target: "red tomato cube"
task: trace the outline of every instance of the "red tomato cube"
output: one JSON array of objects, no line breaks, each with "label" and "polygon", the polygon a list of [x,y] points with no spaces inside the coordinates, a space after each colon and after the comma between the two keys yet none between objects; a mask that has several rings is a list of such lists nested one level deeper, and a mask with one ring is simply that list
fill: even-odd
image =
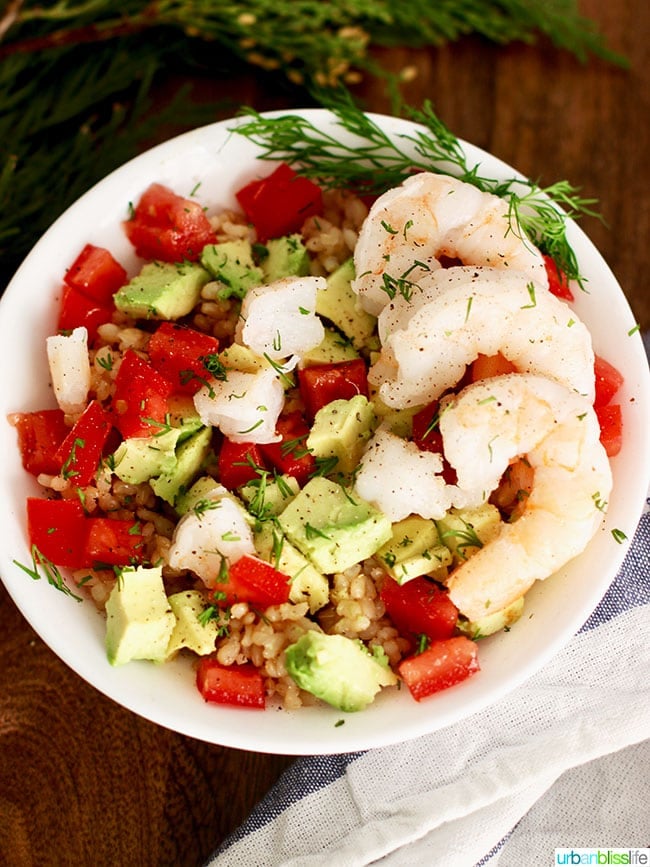
[{"label": "red tomato cube", "polygon": [[595,407],[603,406],[609,403],[623,384],[624,378],[622,374],[615,367],[600,356],[595,356],[594,368],[595,378]]},{"label": "red tomato cube", "polygon": [[386,575],[380,593],[380,597],[385,606],[387,613],[400,633],[406,636],[426,635],[431,641],[450,638],[455,630],[458,617],[458,611],[446,592],[432,581],[424,577],[417,577],[408,581],[401,585],[390,576]]},{"label": "red tomato cube", "polygon": [[116,376],[112,407],[115,425],[125,438],[154,435],[164,428],[169,407],[168,399],[173,390],[172,384],[162,376],[146,361],[129,348],[124,356]]},{"label": "red tomato cube", "polygon": [[236,602],[247,602],[255,607],[264,608],[285,603],[289,600],[290,588],[290,578],[285,574],[275,569],[271,564],[252,555],[244,555],[231,565],[228,571],[227,580],[213,585],[214,592],[224,594],[224,604],[230,605]]},{"label": "red tomato cube", "polygon": [[398,667],[398,672],[414,697],[418,702],[434,693],[450,687],[464,680],[480,670],[476,643],[465,636],[457,636],[448,639],[434,642],[422,653],[408,657],[401,661]]},{"label": "red tomato cube", "polygon": [[265,708],[265,694],[263,677],[259,671],[251,664],[224,667],[215,659],[211,657],[205,657],[200,660],[197,670],[197,686],[201,694],[206,701],[222,704],[258,708]]},{"label": "red tomato cube", "polygon": [[121,566],[134,565],[142,562],[144,538],[141,529],[140,523],[136,520],[113,519],[97,517],[88,519],[88,530],[85,545],[85,563],[90,566],[100,566],[104,564]]},{"label": "red tomato cube", "polygon": [[72,568],[82,568],[88,565],[85,553],[85,542],[87,530],[87,520],[80,500],[51,500],[32,497],[27,499],[27,521],[30,544],[36,547],[41,554],[57,566]]},{"label": "red tomato cube", "polygon": [[619,404],[608,404],[604,406],[596,406],[595,411],[601,428],[600,439],[608,457],[613,457],[619,453],[622,447],[623,435],[622,408]]},{"label": "red tomato cube", "polygon": [[321,214],[323,207],[321,189],[309,179],[300,176],[287,164],[282,163],[266,178],[252,181],[237,192],[236,197],[249,221],[255,226],[260,241],[264,241],[300,231],[305,220],[311,216]]},{"label": "red tomato cube", "polygon": [[350,399],[358,394],[368,396],[367,370],[364,360],[360,358],[338,363],[317,365],[298,370],[299,387],[301,396],[309,416],[313,418],[319,409],[335,399]]},{"label": "red tomato cube", "polygon": [[112,303],[112,296],[127,282],[127,272],[107,249],[90,244],[86,244],[78,256],[67,271],[64,278],[66,284],[91,299],[95,300],[99,305],[111,307]]},{"label": "red tomato cube", "polygon": [[17,431],[22,463],[24,469],[35,475],[42,473],[58,474],[61,468],[61,463],[56,456],[58,448],[71,430],[66,424],[63,412],[57,408],[38,411],[13,414],[9,419]]},{"label": "red tomato cube", "polygon": [[260,445],[253,443],[240,443],[224,438],[218,456],[218,469],[219,479],[224,486],[232,491],[249,482],[260,477],[256,468],[265,469],[265,464]]},{"label": "red tomato cube", "polygon": [[204,365],[203,361],[219,351],[219,341],[214,337],[191,328],[171,322],[163,322],[151,336],[148,346],[149,359],[154,368],[170,381],[175,391],[194,395],[211,376]]},{"label": "red tomato cube", "polygon": [[299,410],[280,416],[276,424],[276,432],[282,436],[282,440],[277,443],[261,444],[260,449],[262,454],[279,473],[289,475],[295,478],[301,487],[306,483],[316,469],[316,462],[313,456],[306,446],[306,441],[310,428]]},{"label": "red tomato cube", "polygon": [[154,183],[144,192],[134,210],[133,216],[123,224],[125,232],[140,257],[147,259],[155,259],[171,262],[179,262],[183,260],[197,261],[205,244],[216,243],[216,236],[202,207],[195,201],[178,195],[162,184]]},{"label": "red tomato cube", "polygon": [[574,296],[565,273],[559,267],[553,259],[549,255],[544,255],[543,258],[549,285],[549,290],[552,294],[561,299],[570,302],[574,301]]},{"label": "red tomato cube", "polygon": [[96,473],[107,440],[112,428],[110,417],[98,401],[93,400],[87,406],[55,453],[54,458],[65,478],[69,478],[75,486],[83,487],[90,484]]}]

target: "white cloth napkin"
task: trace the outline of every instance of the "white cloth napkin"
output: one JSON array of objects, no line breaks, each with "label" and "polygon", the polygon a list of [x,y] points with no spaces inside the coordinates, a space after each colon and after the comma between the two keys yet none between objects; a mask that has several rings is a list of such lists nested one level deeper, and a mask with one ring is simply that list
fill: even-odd
[{"label": "white cloth napkin", "polygon": [[553,865],[555,847],[639,847],[650,846],[650,517],[649,500],[621,571],[594,613],[576,636],[547,666],[502,701],[463,722],[405,744],[350,755],[298,758],[235,834],[210,858],[209,867],[350,866],[373,864],[445,867]]}]

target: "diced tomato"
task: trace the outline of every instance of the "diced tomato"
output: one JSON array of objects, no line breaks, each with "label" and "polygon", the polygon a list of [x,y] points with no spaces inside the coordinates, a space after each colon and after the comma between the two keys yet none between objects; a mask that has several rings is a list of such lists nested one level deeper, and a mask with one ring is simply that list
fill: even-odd
[{"label": "diced tomato", "polygon": [[434,693],[452,686],[464,680],[480,670],[476,643],[465,636],[456,636],[445,640],[435,641],[423,652],[403,659],[398,666],[398,673],[409,689],[414,698],[419,701]]},{"label": "diced tomato", "polygon": [[350,399],[359,393],[368,397],[367,369],[363,359],[359,358],[337,363],[311,366],[298,371],[300,393],[309,416],[313,418],[318,410],[335,399]]},{"label": "diced tomato", "polygon": [[111,321],[114,307],[108,304],[102,304],[73,287],[64,285],[57,326],[59,331],[70,331],[77,327],[83,326],[87,328],[90,345],[96,336],[98,326]]},{"label": "diced tomato", "polygon": [[205,244],[216,243],[216,236],[202,207],[195,201],[178,195],[162,184],[154,183],[149,186],[140,199],[131,218],[123,223],[127,237],[133,245],[137,254],[143,258],[175,262],[184,260],[197,261]]},{"label": "diced tomato", "polygon": [[48,409],[39,411],[13,414],[9,419],[17,431],[22,463],[24,469],[35,475],[42,473],[57,474],[62,466],[54,456],[71,429],[66,424],[63,412],[59,409]]},{"label": "diced tomato", "polygon": [[595,406],[603,406],[609,403],[621,387],[624,381],[623,375],[611,364],[601,357],[596,355],[594,364],[595,380]]},{"label": "diced tomato", "polygon": [[87,565],[85,550],[87,519],[80,501],[76,499],[64,500],[51,500],[42,498],[30,497],[27,501],[27,519],[30,544],[36,547],[41,554],[57,566],[72,568],[81,568]]},{"label": "diced tomato", "polygon": [[255,468],[264,469],[266,466],[260,445],[253,443],[240,443],[224,438],[218,456],[218,467],[219,479],[224,486],[232,491],[249,482],[260,477]]},{"label": "diced tomato", "polygon": [[92,566],[98,564],[104,564],[122,566],[140,563],[143,558],[143,544],[144,540],[140,523],[136,520],[127,520],[98,517],[89,517],[87,521],[87,531],[84,551],[85,565]]},{"label": "diced tomato", "polygon": [[176,323],[164,321],[151,336],[148,346],[148,353],[151,364],[173,384],[174,391],[193,395],[203,386],[210,375],[203,363],[206,358],[217,353],[219,348],[219,341],[215,337]]},{"label": "diced tomato", "polygon": [[265,708],[265,694],[263,678],[259,670],[251,664],[224,667],[213,657],[203,657],[200,661],[197,668],[197,686],[201,694],[206,701],[223,704],[259,708]]},{"label": "diced tomato", "polygon": [[316,469],[316,461],[305,445],[310,429],[299,410],[280,416],[276,424],[276,432],[282,436],[282,440],[277,443],[262,444],[260,448],[263,455],[278,472],[295,477],[300,486],[304,485]]},{"label": "diced tomato", "polygon": [[446,592],[432,581],[424,577],[417,577],[408,581],[401,585],[391,577],[386,575],[381,590],[380,597],[386,608],[387,613],[400,633],[411,636],[425,635],[432,641],[449,638],[453,635],[458,617],[458,611]]},{"label": "diced tomato", "polygon": [[412,421],[412,439],[420,450],[433,452],[443,455],[443,469],[442,474],[447,484],[457,484],[457,474],[453,467],[445,460],[443,450],[443,438],[438,426],[439,401],[435,400],[425,406],[414,415]]},{"label": "diced tomato", "polygon": [[321,189],[309,179],[298,175],[289,165],[282,163],[268,176],[262,179],[252,181],[237,192],[236,197],[249,221],[255,226],[260,242],[299,231],[307,217],[321,214],[323,209]]},{"label": "diced tomato", "polygon": [[595,410],[601,429],[600,440],[608,456],[612,457],[618,454],[622,448],[623,434],[622,412],[620,404],[608,404],[604,406],[595,406]]},{"label": "diced tomato", "polygon": [[490,356],[479,354],[470,367],[470,379],[472,383],[481,380],[514,372],[516,371],[515,366],[506,358],[500,352],[495,355]]},{"label": "diced tomato", "polygon": [[125,283],[127,279],[127,272],[107,249],[90,244],[86,244],[66,273],[64,279],[67,285],[95,301],[102,306],[112,307],[112,297]]},{"label": "diced tomato", "polygon": [[90,484],[95,475],[107,440],[112,428],[111,418],[98,401],[93,400],[87,406],[55,453],[54,458],[65,478],[69,478],[75,486],[83,487]]},{"label": "diced tomato", "polygon": [[173,390],[172,384],[130,348],[124,355],[117,373],[112,405],[115,425],[125,438],[152,435],[160,432],[165,423],[169,407],[168,399]]},{"label": "diced tomato", "polygon": [[289,598],[290,588],[290,580],[287,575],[277,570],[269,563],[251,555],[243,555],[230,566],[227,581],[221,582],[214,585],[214,591],[225,594],[224,604],[230,605],[236,602],[247,602],[252,605],[262,608],[287,602]]},{"label": "diced tomato", "polygon": [[544,254],[543,258],[549,285],[549,292],[559,298],[570,302],[574,301],[574,296],[569,284],[567,276],[550,256]]}]

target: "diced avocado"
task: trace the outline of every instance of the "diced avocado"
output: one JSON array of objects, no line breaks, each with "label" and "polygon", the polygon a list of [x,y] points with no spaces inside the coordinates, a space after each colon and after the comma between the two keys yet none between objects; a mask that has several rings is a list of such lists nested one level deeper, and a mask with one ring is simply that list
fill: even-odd
[{"label": "diced avocado", "polygon": [[197,479],[188,490],[180,491],[179,492],[174,502],[174,508],[177,514],[181,516],[192,510],[199,504],[203,502],[213,500],[223,496],[226,490],[222,485],[209,475],[204,475]]},{"label": "diced avocado", "polygon": [[311,630],[304,634],[297,642],[286,649],[285,654],[287,671],[299,687],[344,712],[354,712],[362,710],[370,704],[382,687],[395,685],[398,679],[389,667],[383,649],[376,648],[373,656],[361,642],[339,635],[331,635]]},{"label": "diced avocado", "polygon": [[121,665],[134,659],[144,659],[160,662],[166,659],[169,642],[175,623],[175,618],[165,593],[162,577],[162,567],[149,568],[139,567],[135,569],[125,568],[110,594],[106,604],[107,621],[106,646],[108,659],[111,665]]},{"label": "diced avocado", "polygon": [[315,613],[329,602],[329,584],[327,578],[313,566],[311,562],[292,545],[271,522],[264,522],[254,534],[254,544],[259,557],[272,563],[274,567],[291,578],[290,600],[294,603],[308,602],[311,613]]},{"label": "diced avocado", "polygon": [[358,353],[347,339],[334,328],[325,328],[324,337],[319,345],[303,353],[299,364],[302,368],[323,364],[332,364],[352,360],[359,357]]},{"label": "diced avocado", "polygon": [[218,630],[217,621],[212,619],[204,620],[199,618],[206,608],[205,597],[201,592],[196,590],[189,590],[176,593],[170,596],[168,600],[176,621],[167,649],[167,657],[174,655],[182,648],[187,648],[199,655],[205,655],[214,651]]},{"label": "diced avocado", "polygon": [[246,373],[256,373],[264,369],[269,366],[269,362],[248,347],[238,343],[234,343],[218,354],[219,359],[227,370],[234,370]]},{"label": "diced avocado", "polygon": [[410,438],[412,434],[413,420],[413,416],[419,412],[421,408],[420,406],[410,407],[402,409],[395,409],[387,406],[381,399],[376,391],[371,390],[370,396],[377,416],[381,423],[383,428],[387,428],[392,433],[403,438]]},{"label": "diced avocado", "polygon": [[266,473],[239,488],[239,494],[247,504],[249,510],[254,517],[264,520],[270,517],[276,516],[290,503],[300,490],[298,482],[293,476],[281,475],[269,478]]},{"label": "diced avocado", "polygon": [[340,485],[320,475],[310,480],[295,498],[278,517],[279,524],[289,541],[311,561],[320,572],[328,574],[344,570],[358,562],[371,556],[391,537],[391,523],[387,516],[359,497],[354,491],[349,492]]},{"label": "diced avocado", "polygon": [[358,297],[352,289],[351,283],[355,276],[354,261],[350,259],[345,262],[327,278],[327,284],[325,288],[317,292],[316,312],[327,319],[338,328],[350,339],[355,348],[361,348],[366,346],[376,327],[376,318],[362,309],[359,303]]},{"label": "diced avocado", "polygon": [[475,508],[459,509],[452,509],[441,519],[436,522],[442,543],[450,549],[456,564],[467,559],[480,548],[491,541],[499,532],[501,521],[501,517],[497,507],[489,503],[485,503]]},{"label": "diced avocado", "polygon": [[261,268],[256,265],[253,258],[252,244],[247,239],[237,239],[216,244],[209,244],[204,247],[201,256],[201,263],[211,276],[223,285],[218,294],[220,298],[227,299],[231,297],[243,298],[249,288],[262,284],[264,275]]},{"label": "diced avocado", "polygon": [[335,471],[346,474],[351,473],[358,465],[365,447],[372,434],[376,421],[373,406],[364,395],[356,395],[349,400],[339,399],[329,402],[317,412],[310,432],[306,441],[306,446],[317,459],[336,459]]},{"label": "diced avocado", "polygon": [[180,432],[179,443],[190,435],[199,431],[204,425],[194,405],[193,399],[190,395],[178,394],[173,394],[168,398],[169,418],[169,424],[175,428],[180,428]]},{"label": "diced avocado", "polygon": [[181,433],[181,428],[173,428],[152,436],[127,438],[117,448],[112,457],[113,472],[123,481],[130,484],[139,484],[161,474],[171,472],[176,465],[177,459],[175,450]]},{"label": "diced avocado", "polygon": [[199,301],[202,287],[209,281],[209,273],[198,264],[189,262],[173,263],[154,261],[144,265],[139,274],[134,277],[114,294],[114,302],[117,309],[133,317],[172,320],[176,320],[190,313]]},{"label": "diced avocado", "polygon": [[524,607],[524,596],[521,596],[512,603],[499,611],[473,621],[459,619],[457,626],[459,630],[474,640],[485,637],[507,628],[521,617]]},{"label": "diced avocado", "polygon": [[441,581],[447,574],[447,568],[453,560],[450,550],[441,543],[435,521],[412,515],[392,525],[392,536],[389,542],[377,551],[377,558],[382,561],[387,572],[400,584],[418,576],[427,575]]},{"label": "diced avocado", "polygon": [[210,451],[212,434],[211,428],[206,427],[183,442],[176,450],[176,464],[169,471],[162,473],[156,478],[151,480],[151,486],[155,494],[173,506],[179,492],[190,484],[200,471]]},{"label": "diced avocado", "polygon": [[291,276],[304,276],[309,273],[310,261],[308,252],[303,242],[300,234],[293,234],[270,240],[266,243],[267,254],[261,263],[265,283],[272,283],[280,279]]}]

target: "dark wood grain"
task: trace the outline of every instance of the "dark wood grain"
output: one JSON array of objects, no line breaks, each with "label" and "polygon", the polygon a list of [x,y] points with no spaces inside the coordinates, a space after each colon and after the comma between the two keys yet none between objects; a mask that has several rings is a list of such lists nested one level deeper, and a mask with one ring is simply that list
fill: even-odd
[{"label": "dark wood grain", "polygon": [[[169,732],[118,707],[71,673],[32,631],[6,593],[0,587],[0,863],[15,867],[127,865],[198,865],[235,828],[290,763],[290,758],[255,754],[212,746]],[[457,135],[492,152],[525,173],[547,184],[564,177],[580,187],[585,196],[597,198],[607,226],[591,219],[582,223],[615,272],[642,327],[650,327],[649,271],[650,203],[647,160],[650,153],[650,10],[644,0],[585,0],[581,10],[599,23],[611,46],[631,59],[629,71],[593,59],[585,64],[543,42],[499,48],[471,37],[442,49],[382,52],[382,60],[396,69],[413,66],[419,74],[404,91],[408,101],[416,105],[429,98],[442,119]],[[278,91],[263,75],[224,82],[202,82],[203,93],[226,92],[232,100],[261,108],[299,105],[299,96]],[[369,110],[389,111],[388,101],[379,84],[359,88]]]}]

